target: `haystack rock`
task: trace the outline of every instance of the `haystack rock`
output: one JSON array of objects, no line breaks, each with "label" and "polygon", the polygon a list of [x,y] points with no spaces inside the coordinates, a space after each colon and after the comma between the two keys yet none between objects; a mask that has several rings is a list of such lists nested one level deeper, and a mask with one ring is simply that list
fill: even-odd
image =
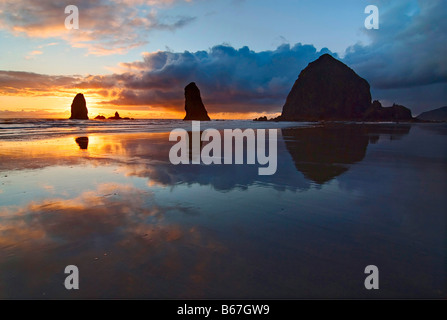
[{"label": "haystack rock", "polygon": [[300,74],[288,96],[281,115],[278,120],[289,121],[309,121],[332,120],[361,120],[364,114],[371,106],[371,101],[370,86],[367,81],[356,74],[353,70],[343,63],[328,54],[324,54],[316,60],[308,65]]},{"label": "haystack rock", "polygon": [[186,115],[184,119],[185,120],[207,121],[211,120],[210,119],[201,98],[200,91],[196,84],[192,82],[185,87],[185,105]]},{"label": "haystack rock", "polygon": [[71,115],[70,119],[88,120],[88,111],[86,106],[86,102],[83,94],[79,93],[75,96],[75,97],[71,105]]}]

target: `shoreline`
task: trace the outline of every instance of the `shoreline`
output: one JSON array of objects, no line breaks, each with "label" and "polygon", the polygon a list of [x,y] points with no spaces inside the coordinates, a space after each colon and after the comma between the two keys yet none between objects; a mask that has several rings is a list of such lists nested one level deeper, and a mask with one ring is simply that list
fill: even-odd
[{"label": "shoreline", "polygon": [[[175,129],[180,128],[191,131],[191,121],[175,120],[133,120],[133,123],[129,123],[129,120],[121,121],[117,120],[109,121],[70,120],[64,119],[56,120],[52,120],[31,119],[27,121],[19,120],[20,121],[13,120],[3,123],[0,118],[0,141],[35,141],[52,138],[63,137],[71,135],[76,137],[89,135],[110,134],[168,133]],[[447,122],[391,122],[387,121],[379,122],[333,121],[306,122],[288,121],[268,121],[236,120],[227,120],[223,121],[215,120],[200,122],[203,129],[211,128],[216,130],[233,129],[239,128],[243,130],[248,129],[270,129],[301,128],[311,127],[351,125],[388,125],[397,126],[402,125],[411,126],[424,125],[443,126]],[[42,127],[35,127],[36,123],[42,125],[49,125]],[[13,127],[6,127],[11,124]],[[23,127],[18,126],[22,123]]]}]

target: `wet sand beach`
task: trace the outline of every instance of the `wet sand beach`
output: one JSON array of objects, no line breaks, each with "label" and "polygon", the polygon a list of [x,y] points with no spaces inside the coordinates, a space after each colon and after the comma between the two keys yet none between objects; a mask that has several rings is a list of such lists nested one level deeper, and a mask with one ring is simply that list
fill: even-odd
[{"label": "wet sand beach", "polygon": [[[297,127],[284,124],[254,124],[259,127],[278,128],[278,170],[273,176],[258,176],[258,165],[172,165],[169,161],[169,131],[181,122],[145,124],[126,130],[118,124],[61,128],[56,126],[51,133],[30,123],[30,133],[11,127],[0,137],[0,298],[265,298],[269,299],[306,298],[445,298],[447,275],[447,214],[447,125],[441,124],[308,124]],[[66,265],[76,265],[80,271],[80,290],[70,292],[63,287]],[[364,290],[365,270],[366,265],[377,265],[380,271],[380,290]],[[221,130],[226,126],[242,127],[240,122],[209,123]],[[244,126],[249,127],[254,123],[246,121]]]}]

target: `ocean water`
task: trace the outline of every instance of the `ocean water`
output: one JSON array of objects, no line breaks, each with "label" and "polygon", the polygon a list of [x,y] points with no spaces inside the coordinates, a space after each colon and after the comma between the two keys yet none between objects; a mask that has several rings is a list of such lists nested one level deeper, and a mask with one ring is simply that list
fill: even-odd
[{"label": "ocean water", "polygon": [[[278,170],[273,176],[258,176],[258,165],[171,165],[168,156],[172,143],[167,138],[173,128],[190,129],[190,123],[174,120],[142,120],[110,122],[53,120],[0,120],[0,298],[366,298],[447,298],[447,124],[359,124],[265,123],[246,121],[214,121],[202,124],[202,128],[277,128]],[[80,273],[80,290],[65,290],[66,265],[77,265]],[[365,268],[368,264],[378,266],[380,287],[376,290],[365,290]]]},{"label": "ocean water", "polygon": [[[142,119],[119,121],[72,120],[58,119],[49,120],[45,119],[0,119],[0,140],[42,139],[42,138],[68,135],[78,136],[105,133],[133,133],[168,132],[179,127],[191,131],[191,122],[187,122],[180,120],[146,120]],[[227,120],[223,121],[215,120],[213,121],[201,122],[201,129],[214,128],[219,130],[239,128],[243,129],[248,128],[277,128],[305,126],[309,123],[300,123],[302,124],[288,122],[274,123],[258,122],[242,120]]]}]

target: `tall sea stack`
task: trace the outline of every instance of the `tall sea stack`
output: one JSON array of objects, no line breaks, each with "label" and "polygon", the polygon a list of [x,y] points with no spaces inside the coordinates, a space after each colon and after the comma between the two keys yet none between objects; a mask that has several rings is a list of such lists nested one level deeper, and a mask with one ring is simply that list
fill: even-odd
[{"label": "tall sea stack", "polygon": [[200,91],[196,84],[192,82],[185,87],[185,105],[186,115],[184,119],[185,120],[210,121],[210,119],[201,98]]},{"label": "tall sea stack", "polygon": [[279,120],[290,121],[308,121],[331,120],[362,120],[364,113],[371,107],[371,100],[370,87],[367,81],[356,74],[353,70],[343,63],[328,54],[324,54],[316,60],[308,65],[300,74],[288,96]]},{"label": "tall sea stack", "polygon": [[75,96],[75,97],[71,105],[71,115],[70,119],[88,120],[88,111],[86,106],[86,102],[83,94],[79,93]]}]

